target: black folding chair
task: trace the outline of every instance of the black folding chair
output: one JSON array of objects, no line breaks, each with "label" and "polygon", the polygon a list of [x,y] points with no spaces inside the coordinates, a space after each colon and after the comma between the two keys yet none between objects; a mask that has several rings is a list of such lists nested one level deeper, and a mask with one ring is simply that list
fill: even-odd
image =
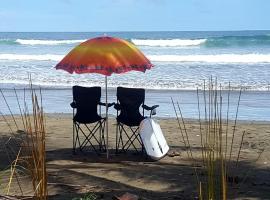
[{"label": "black folding chair", "polygon": [[[73,86],[73,102],[70,104],[73,109],[73,152],[75,153],[77,145],[81,151],[88,147],[93,148],[95,152],[101,151],[105,151],[106,147],[104,134],[104,130],[106,118],[101,116],[101,106],[106,106],[106,104],[100,102],[101,98],[101,87],[89,87]],[[114,104],[108,104],[109,107]],[[98,112],[98,105],[99,107],[99,115]]]},{"label": "black folding chair", "polygon": [[[159,105],[155,105],[151,107],[144,105],[145,99],[145,89],[130,88],[118,87],[117,90],[117,102],[114,107],[117,111],[117,116],[116,139],[116,153],[123,151],[127,151],[132,145],[136,152],[140,152],[137,146],[136,148],[135,142],[138,142],[141,147],[142,152],[143,150],[143,144],[139,134],[139,126],[141,121],[146,118],[144,117],[145,110],[150,111],[150,118],[154,113],[155,109]],[[140,106],[142,109],[142,115],[140,112]]]}]

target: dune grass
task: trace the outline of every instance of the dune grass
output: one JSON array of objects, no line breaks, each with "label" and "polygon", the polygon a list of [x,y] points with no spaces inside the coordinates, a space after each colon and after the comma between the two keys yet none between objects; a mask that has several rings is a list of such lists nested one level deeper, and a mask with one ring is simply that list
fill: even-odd
[{"label": "dune grass", "polygon": [[[187,155],[191,160],[195,172],[195,176],[197,184],[198,196],[200,200],[209,200],[220,199],[224,200],[228,199],[228,183],[233,184],[237,181],[233,173],[238,166],[242,146],[245,135],[245,131],[242,132],[241,141],[235,141],[235,137],[240,103],[242,93],[242,89],[240,89],[235,113],[235,117],[233,121],[232,130],[229,129],[229,120],[231,87],[229,83],[225,98],[223,93],[222,86],[218,85],[217,81],[210,78],[208,83],[204,82],[202,90],[197,89],[198,113],[198,119],[200,130],[200,143],[199,145],[201,150],[199,158],[194,158],[188,135],[192,134],[187,131],[181,109],[178,102],[174,102],[172,98],[172,103],[178,123],[178,127],[181,134],[181,137],[186,148]],[[233,147],[239,146],[236,156],[233,156],[233,148]]]},{"label": "dune grass", "polygon": [[[20,112],[20,119],[15,119],[3,92],[1,91],[2,96],[11,115],[12,122],[8,121],[5,116],[1,113],[2,117],[10,129],[10,139],[5,143],[7,155],[11,158],[14,158],[14,154],[16,155],[15,159],[10,161],[10,173],[5,191],[5,195],[15,195],[10,192],[14,184],[20,188],[21,196],[24,195],[20,181],[19,175],[27,176],[31,179],[33,199],[41,200],[45,200],[48,198],[47,183],[46,157],[45,138],[46,131],[45,130],[45,118],[42,105],[42,96],[41,89],[37,90],[32,87],[31,78],[28,91],[31,98],[31,102],[26,102],[26,90],[24,90],[24,98],[20,101],[14,88],[14,91]],[[13,140],[17,141],[17,148],[13,145],[8,143],[9,140]],[[20,104],[22,100],[24,104]],[[21,123],[22,127],[18,127]],[[19,124],[16,120],[19,120]]]}]

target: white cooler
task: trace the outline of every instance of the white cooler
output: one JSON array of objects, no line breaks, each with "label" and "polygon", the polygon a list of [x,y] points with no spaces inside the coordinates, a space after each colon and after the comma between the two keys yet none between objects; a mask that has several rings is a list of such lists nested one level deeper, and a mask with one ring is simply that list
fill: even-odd
[{"label": "white cooler", "polygon": [[153,119],[149,118],[145,118],[140,124],[140,128],[139,129],[141,138],[145,149],[148,156],[150,156],[152,159],[157,160],[165,156],[169,150],[169,146],[168,146],[161,129],[158,123],[156,123]]}]

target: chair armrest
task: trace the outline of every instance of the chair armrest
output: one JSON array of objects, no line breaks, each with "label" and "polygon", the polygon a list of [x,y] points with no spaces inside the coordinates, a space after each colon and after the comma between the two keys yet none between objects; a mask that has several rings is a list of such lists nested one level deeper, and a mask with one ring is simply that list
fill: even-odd
[{"label": "chair armrest", "polygon": [[73,108],[77,108],[77,106],[75,102],[71,102],[73,103],[70,103],[70,106]]},{"label": "chair armrest", "polygon": [[151,107],[147,106],[148,105],[143,105],[142,108],[146,110],[151,111],[158,107],[159,107],[159,105],[155,105]]},{"label": "chair armrest", "polygon": [[[97,103],[102,106],[106,106],[106,103],[101,102]],[[108,103],[108,107],[110,107],[114,105],[116,103]]]},{"label": "chair armrest", "polygon": [[121,108],[122,108],[120,104],[116,103],[115,102],[114,107],[117,111],[121,110]]}]

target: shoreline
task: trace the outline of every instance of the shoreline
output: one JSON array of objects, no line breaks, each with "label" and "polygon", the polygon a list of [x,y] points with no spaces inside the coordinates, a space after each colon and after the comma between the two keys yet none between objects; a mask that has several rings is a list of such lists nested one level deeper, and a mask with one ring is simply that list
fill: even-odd
[{"label": "shoreline", "polygon": [[[268,125],[270,122],[270,121],[264,120],[237,120],[237,123],[244,124],[256,123],[257,124],[264,124]],[[48,117],[55,117],[68,118],[72,119],[72,113],[45,113],[45,116]],[[160,117],[152,116],[152,119],[155,120],[175,120],[178,118],[174,117]],[[186,122],[199,123],[199,119],[193,118],[184,118],[182,119]],[[110,121],[111,120],[116,119],[116,115],[110,115],[112,114],[108,115]],[[236,120],[231,119],[227,121],[230,123],[232,123]],[[223,119],[224,123],[225,125],[226,120],[227,119]],[[201,119],[201,122],[205,121],[203,120],[205,119]],[[20,116],[17,114],[13,116]],[[4,115],[7,116],[11,116],[9,115]]]},{"label": "shoreline", "polygon": [[[151,90],[146,89],[145,98],[145,104],[149,106],[160,105],[156,110],[157,115],[154,117],[161,118],[175,118],[175,111],[174,111],[171,99],[172,98],[175,103],[179,103],[184,118],[191,119],[199,119],[198,100],[197,91],[195,90],[191,91]],[[251,121],[270,121],[270,92],[260,92],[244,91],[242,93],[239,107],[238,120]],[[43,107],[45,113],[72,113],[72,108],[69,106],[72,101],[72,88],[67,89],[56,89],[42,90]],[[1,89],[9,105],[13,114],[18,114],[20,113],[17,100],[14,89],[5,90]],[[239,95],[239,91],[231,91],[230,96],[229,119],[234,121],[236,113]],[[31,102],[29,90],[27,90],[25,95],[24,90],[16,90],[20,104],[23,106],[24,96],[26,96],[26,102]],[[225,101],[224,99],[222,110],[223,119],[226,119],[227,115],[227,101],[228,91],[222,91]],[[108,89],[108,102],[116,102],[116,89]],[[200,109],[201,114],[204,113],[205,104],[203,100],[203,91],[199,91]],[[6,114],[11,114],[1,95],[0,100],[2,102],[1,113]],[[111,108],[109,110],[109,115],[116,115],[115,109]],[[102,93],[101,101],[105,103],[105,92],[103,88]],[[105,109],[103,108],[101,113],[105,113]],[[36,92],[39,96],[39,91]],[[146,116],[149,114],[147,111]]]},{"label": "shoreline", "polygon": [[[52,118],[70,119],[70,123],[72,123],[73,114],[71,113],[48,113],[44,112],[45,117],[49,119]],[[270,125],[270,121],[264,120],[239,120],[239,118],[236,122],[236,125],[252,124],[261,125]],[[175,117],[164,117],[152,116],[151,118],[159,123],[159,121],[167,121],[165,120],[172,121],[177,121],[177,118]],[[186,123],[190,123],[199,124],[199,119],[193,118],[183,118],[184,122]],[[109,120],[109,121],[113,121],[112,120],[116,122],[116,115],[114,115],[110,114],[109,116],[108,114]],[[12,121],[12,115],[10,114],[4,114],[6,115],[1,115],[9,119],[9,121]],[[13,114],[13,116],[19,120],[20,120],[21,115],[19,114]],[[231,125],[236,121],[233,119],[229,119],[228,122],[229,125]],[[225,126],[227,121],[225,120],[227,119],[223,119],[223,125]],[[201,123],[203,123],[205,119],[201,119]],[[105,117],[105,114],[104,113],[101,115]],[[178,119],[181,121],[182,124],[181,118]]]},{"label": "shoreline", "polygon": [[[202,86],[197,88],[143,88],[147,91],[154,93],[162,92],[166,93],[177,92],[197,92],[197,90],[198,89],[198,91],[203,91]],[[52,86],[36,85],[34,84],[32,85],[34,89],[40,89],[45,91],[48,90],[64,90],[64,91],[68,90],[72,90],[72,86],[79,85],[77,86],[90,87],[100,87],[103,91],[105,86],[93,85],[88,85],[90,86],[76,84],[69,86]],[[230,92],[239,92],[241,88],[243,92],[252,93],[270,93],[270,83],[268,84],[269,88],[267,89],[251,89],[243,87],[239,88],[233,87],[232,86]],[[29,85],[30,84],[22,84],[13,86],[3,87],[3,83],[0,83],[0,89],[4,91],[14,91],[14,89],[18,90],[18,91],[22,90],[26,90],[26,91],[30,90]],[[116,91],[117,87],[109,87],[108,85],[108,91]],[[222,92],[227,92],[229,91],[227,86],[225,86],[225,89],[221,89]],[[138,88],[142,88],[142,87],[122,86],[118,86],[121,87]],[[15,84],[10,84],[13,85]],[[206,91],[207,93],[207,88]]]}]

